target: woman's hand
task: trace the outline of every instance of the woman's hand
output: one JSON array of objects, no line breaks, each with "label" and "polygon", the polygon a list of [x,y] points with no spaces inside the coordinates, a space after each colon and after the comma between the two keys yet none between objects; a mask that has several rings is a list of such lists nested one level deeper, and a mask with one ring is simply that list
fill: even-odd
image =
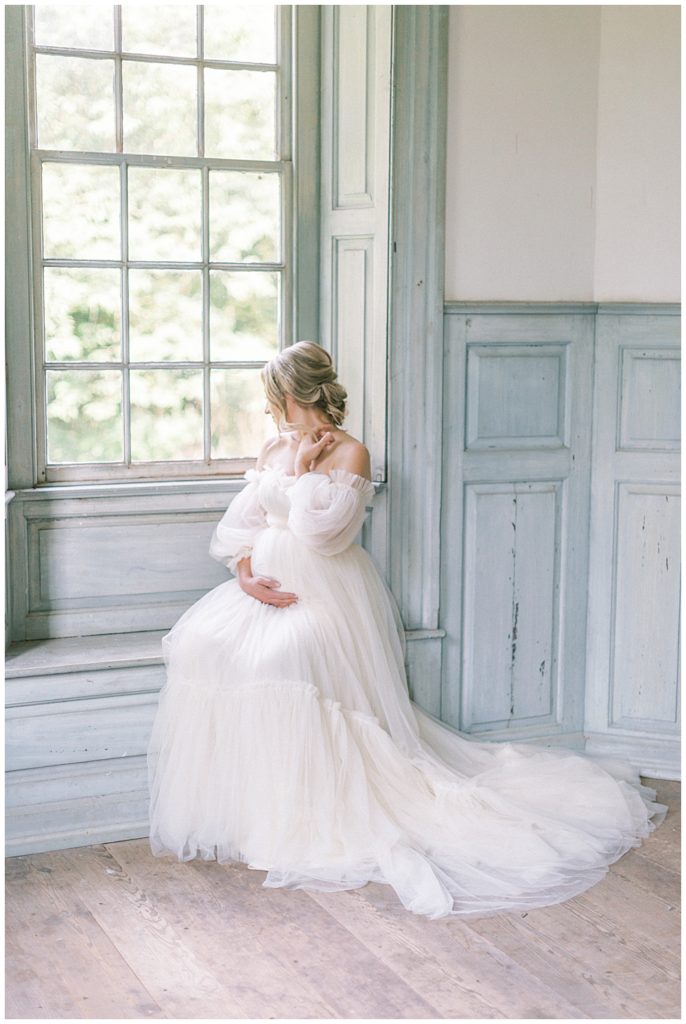
[{"label": "woman's hand", "polygon": [[305,433],[300,441],[295,460],[295,470],[296,476],[300,476],[309,471],[313,471],[321,454],[335,442],[334,436],[326,426],[322,426],[313,431]]},{"label": "woman's hand", "polygon": [[281,607],[285,607],[297,602],[298,598],[296,594],[279,590],[280,583],[275,579],[264,576],[247,575],[239,577],[239,584],[242,590],[263,603]]}]

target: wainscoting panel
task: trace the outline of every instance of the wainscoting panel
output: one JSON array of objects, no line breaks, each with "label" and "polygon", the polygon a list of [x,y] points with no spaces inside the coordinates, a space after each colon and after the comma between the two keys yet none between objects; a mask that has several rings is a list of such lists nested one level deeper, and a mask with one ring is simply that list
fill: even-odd
[{"label": "wainscoting panel", "polygon": [[441,626],[444,630],[440,718],[467,733],[565,743],[629,758],[648,776],[680,778],[678,742],[680,717],[679,662],[680,558],[679,448],[680,440],[679,307],[671,306],[567,304],[463,303],[446,305],[441,552]]},{"label": "wainscoting panel", "polygon": [[76,637],[12,644],[6,664],[6,845],[8,856],[148,835],[147,805],[148,801],[146,750],[160,687],[164,679],[160,631],[91,637]]},{"label": "wainscoting panel", "polygon": [[203,485],[184,494],[153,485],[142,485],[138,494],[112,489],[95,497],[57,486],[17,492],[9,507],[14,640],[85,635],[169,628],[190,604],[208,590],[229,578],[226,569],[207,555],[213,527],[244,482]]},{"label": "wainscoting panel", "polygon": [[442,570],[440,626],[446,631],[443,661],[441,718],[459,730],[496,738],[514,737],[552,739],[563,733],[573,744],[583,731],[584,658],[594,316],[586,311],[551,313],[549,307],[493,313],[487,303],[482,311],[463,312],[457,303],[446,308],[445,327],[442,519],[441,534]]},{"label": "wainscoting panel", "polygon": [[589,578],[589,629],[587,655],[586,722],[589,749],[612,753],[640,745],[648,773],[674,778],[679,766],[680,697],[679,672],[680,566],[680,351],[680,319],[672,315],[616,315],[600,311],[597,321],[591,516],[591,556]]},{"label": "wainscoting panel", "polygon": [[547,722],[555,724],[555,691],[552,685],[558,615],[561,489],[559,483],[471,484],[466,487],[465,516],[465,554],[463,727],[468,731]]}]

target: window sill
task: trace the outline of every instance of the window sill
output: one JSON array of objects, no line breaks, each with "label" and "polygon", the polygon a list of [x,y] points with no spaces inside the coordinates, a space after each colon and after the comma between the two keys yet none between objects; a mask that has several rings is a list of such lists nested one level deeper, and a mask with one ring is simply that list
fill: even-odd
[{"label": "window sill", "polygon": [[20,501],[31,500],[52,500],[62,498],[82,498],[128,496],[139,496],[198,493],[216,493],[242,489],[245,482],[242,475],[208,479],[199,478],[190,479],[131,481],[70,482],[41,484],[30,488],[17,488],[14,492],[15,498]]},{"label": "window sill", "polygon": [[[30,488],[18,488],[11,492],[13,499],[20,502],[79,498],[155,496],[181,494],[209,494],[241,491],[245,483],[242,475],[208,479],[204,478],[169,480],[126,481],[114,482],[106,481],[86,483],[78,482],[41,484]],[[372,481],[376,494],[387,488],[386,481]]]}]

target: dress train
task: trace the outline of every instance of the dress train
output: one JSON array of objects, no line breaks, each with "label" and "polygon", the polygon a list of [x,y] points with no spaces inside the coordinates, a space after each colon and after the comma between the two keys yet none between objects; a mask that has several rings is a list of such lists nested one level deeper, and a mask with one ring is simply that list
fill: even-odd
[{"label": "dress train", "polygon": [[396,603],[370,554],[354,542],[375,489],[368,480],[343,470],[294,477],[269,467],[245,473],[247,482],[215,529],[209,552],[234,571],[239,560],[250,553],[254,573],[272,576],[300,597],[297,604],[278,609],[248,596],[233,578],[211,590],[185,612],[161,642],[167,671],[149,743],[150,845],[153,855],[239,861],[267,873],[263,885],[324,891],[352,889],[373,881],[391,885],[407,910],[433,918],[451,915],[480,917],[563,902],[600,881],[612,863],[656,829],[668,811],[627,760],[526,743],[476,741],[441,724],[408,697],[402,624]]}]

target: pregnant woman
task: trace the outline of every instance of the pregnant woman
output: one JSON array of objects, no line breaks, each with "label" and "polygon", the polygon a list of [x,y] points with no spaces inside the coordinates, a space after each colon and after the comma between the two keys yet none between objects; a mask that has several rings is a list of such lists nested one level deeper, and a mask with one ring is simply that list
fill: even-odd
[{"label": "pregnant woman", "polygon": [[161,642],[167,671],[149,744],[150,845],[153,855],[239,861],[267,873],[263,885],[326,891],[352,889],[373,881],[391,885],[407,910],[434,918],[448,915],[481,916],[560,903],[596,884],[613,863],[663,821],[667,810],[627,761],[518,742],[477,742],[442,725],[409,698],[404,666],[404,640],[399,610],[371,555],[355,541],[374,496],[367,448],[343,430],[347,395],[324,348],[300,341],[275,356],[262,370],[267,402],[280,433],[266,445],[214,532],[209,552],[235,574],[188,608]]}]

